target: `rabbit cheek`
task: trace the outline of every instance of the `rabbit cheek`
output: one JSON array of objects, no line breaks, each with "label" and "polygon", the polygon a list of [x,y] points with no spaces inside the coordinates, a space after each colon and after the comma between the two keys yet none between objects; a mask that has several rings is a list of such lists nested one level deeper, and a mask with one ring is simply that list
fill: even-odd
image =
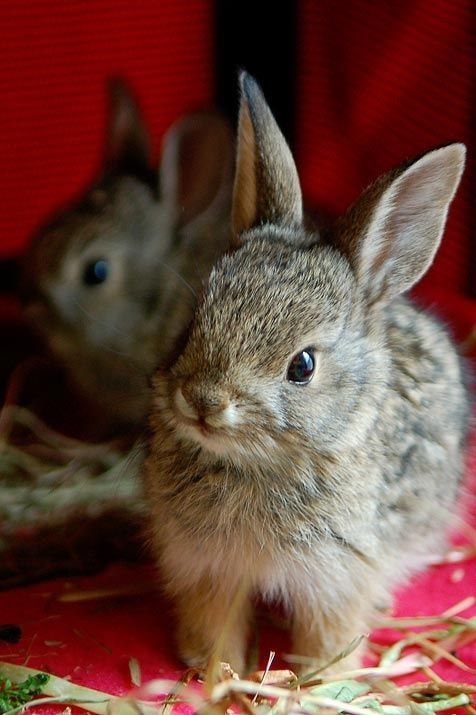
[{"label": "rabbit cheek", "polygon": [[24,311],[25,318],[28,323],[40,329],[44,329],[46,323],[49,319],[49,315],[47,307],[44,301],[40,297],[30,302],[25,306]]},{"label": "rabbit cheek", "polygon": [[[64,329],[57,313],[51,303],[46,299],[38,298],[28,304],[24,309],[24,314],[27,322],[36,334],[48,348],[52,352],[57,355],[62,356],[61,346],[66,337],[64,334]],[[60,343],[59,349],[57,343]]]}]

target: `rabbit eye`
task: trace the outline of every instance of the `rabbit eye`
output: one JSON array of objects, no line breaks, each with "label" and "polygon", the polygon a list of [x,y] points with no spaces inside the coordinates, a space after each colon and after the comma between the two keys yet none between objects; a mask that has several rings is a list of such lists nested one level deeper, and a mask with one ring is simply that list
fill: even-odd
[{"label": "rabbit eye", "polygon": [[108,277],[110,268],[108,262],[102,259],[92,261],[85,266],[82,278],[84,284],[91,286],[97,285],[105,282]]},{"label": "rabbit eye", "polygon": [[312,379],[315,369],[315,360],[313,351],[309,348],[294,356],[289,366],[287,374],[287,380],[292,383],[302,385],[308,384]]}]

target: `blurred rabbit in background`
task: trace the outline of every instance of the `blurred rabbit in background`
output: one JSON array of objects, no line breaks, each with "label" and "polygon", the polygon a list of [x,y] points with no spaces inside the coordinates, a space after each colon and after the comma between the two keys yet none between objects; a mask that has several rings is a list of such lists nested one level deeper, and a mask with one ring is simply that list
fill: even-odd
[{"label": "blurred rabbit in background", "polygon": [[149,403],[148,379],[159,362],[168,355],[178,335],[187,327],[198,292],[214,261],[227,245],[233,156],[232,134],[226,122],[215,112],[192,113],[176,121],[163,139],[161,164],[157,172],[149,166],[149,137],[137,104],[123,81],[115,80],[108,85],[111,110],[102,170],[93,184],[73,206],[57,214],[36,234],[25,256],[22,285],[24,312],[29,323],[62,365],[74,387],[94,405],[100,436],[142,427]]}]

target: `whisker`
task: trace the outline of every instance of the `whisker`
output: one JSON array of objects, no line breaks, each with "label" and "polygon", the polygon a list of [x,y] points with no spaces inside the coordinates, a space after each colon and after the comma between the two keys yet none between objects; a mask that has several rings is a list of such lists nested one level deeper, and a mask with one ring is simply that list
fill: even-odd
[{"label": "whisker", "polygon": [[160,266],[167,269],[177,277],[178,277],[181,281],[191,292],[195,299],[197,299],[197,294],[192,285],[182,276],[180,272],[174,269],[173,267],[166,263],[161,261]]},{"label": "whisker", "polygon": [[100,320],[91,314],[77,298],[74,302],[81,312],[85,315],[94,323],[110,330],[112,329],[117,335],[125,336],[129,334],[114,326],[112,326],[108,323]]},{"label": "whisker", "polygon": [[[148,378],[149,376],[148,372],[142,369],[129,352],[125,352],[113,347],[102,341],[98,343],[100,348],[114,355],[124,358],[126,358],[128,367],[132,368],[135,372],[143,377]],[[89,318],[97,324],[109,329],[112,327],[100,320],[99,320],[90,314],[79,301],[76,301],[77,307]],[[117,335],[126,337],[127,333],[118,329],[113,328]]]},{"label": "whisker", "polygon": [[137,492],[140,493],[141,482],[138,477],[139,470],[145,455],[145,440],[143,437],[139,437],[130,449],[125,458],[120,468],[115,476],[117,481],[117,488],[119,488],[119,483],[121,482],[133,480],[137,485]]}]

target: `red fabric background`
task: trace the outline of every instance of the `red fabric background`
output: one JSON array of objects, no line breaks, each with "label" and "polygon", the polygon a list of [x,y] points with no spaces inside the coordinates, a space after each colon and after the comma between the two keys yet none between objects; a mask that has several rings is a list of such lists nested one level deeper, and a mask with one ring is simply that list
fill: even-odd
[{"label": "red fabric background", "polygon": [[146,122],[153,134],[157,157],[159,140],[172,121],[185,111],[213,103],[212,0],[188,0],[184,4],[171,0],[141,0],[137,2],[122,0],[17,0],[0,3],[0,150],[2,170],[0,174],[0,258],[16,254],[22,249],[35,227],[51,211],[77,194],[92,177],[97,168],[104,141],[106,104],[105,87],[107,78],[119,75],[126,78],[141,101]]},{"label": "red fabric background", "polygon": [[434,265],[423,284],[454,291],[476,293],[476,287],[470,284],[469,261],[476,261],[474,233],[474,83],[475,44],[474,7],[472,0],[402,0],[398,2],[374,2],[370,0],[303,0],[300,6],[298,73],[298,112],[296,153],[304,190],[309,199],[332,214],[339,214],[359,195],[363,188],[381,173],[401,163],[404,159],[451,141],[464,141],[469,149],[467,170],[451,210],[444,240]]}]

